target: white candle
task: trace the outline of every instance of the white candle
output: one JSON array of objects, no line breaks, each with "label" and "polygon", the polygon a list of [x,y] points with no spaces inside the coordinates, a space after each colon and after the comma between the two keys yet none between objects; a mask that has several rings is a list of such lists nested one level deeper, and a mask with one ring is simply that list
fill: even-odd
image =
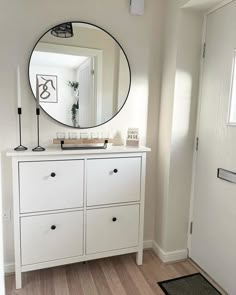
[{"label": "white candle", "polygon": [[20,77],[20,69],[18,64],[17,71],[17,102],[18,108],[21,108],[21,92]]},{"label": "white candle", "polygon": [[36,76],[36,108],[40,108],[39,101],[39,90],[38,79]]}]

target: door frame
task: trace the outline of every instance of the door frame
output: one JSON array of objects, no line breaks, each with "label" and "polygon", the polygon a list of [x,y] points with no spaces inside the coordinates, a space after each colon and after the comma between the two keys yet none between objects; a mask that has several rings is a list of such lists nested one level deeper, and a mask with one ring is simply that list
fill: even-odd
[{"label": "door frame", "polygon": [[[91,100],[91,104],[89,108],[91,111],[91,115],[89,125],[97,124],[97,109],[96,88],[96,77],[94,77],[95,67],[95,57],[91,57],[90,60],[90,71],[92,71],[93,73],[91,76],[91,72],[89,73],[89,77],[93,76],[92,77],[89,83],[89,95]],[[79,77],[80,75],[81,66],[83,68],[86,62],[87,64],[88,60],[85,60],[85,61],[81,63],[77,69],[79,72]],[[79,112],[79,119],[81,114]],[[91,83],[92,85],[92,92],[91,89]],[[90,122],[93,121],[93,123]],[[80,121],[79,124],[80,126]]]},{"label": "door frame", "polygon": [[5,293],[5,273],[4,254],[4,245],[3,228],[3,215],[2,196],[2,164],[1,153],[0,155],[0,293],[4,295]]},{"label": "door frame", "polygon": [[[197,162],[198,158],[198,152],[196,149],[197,142],[199,135],[200,116],[201,112],[202,92],[203,77],[205,60],[203,54],[204,56],[205,45],[206,41],[207,23],[207,17],[212,13],[235,1],[236,1],[236,0],[221,0],[223,1],[216,5],[212,8],[204,13],[203,31],[202,34],[202,50],[200,64],[200,71],[199,92],[198,97],[197,118],[196,122],[195,141],[193,158],[192,173],[191,189],[190,198],[189,221],[188,236],[187,244],[188,252],[188,257],[190,257],[191,253],[191,242],[192,234],[190,233],[191,229],[191,224],[193,221],[193,215],[194,207],[196,183]],[[194,229],[194,224],[193,227]]]}]

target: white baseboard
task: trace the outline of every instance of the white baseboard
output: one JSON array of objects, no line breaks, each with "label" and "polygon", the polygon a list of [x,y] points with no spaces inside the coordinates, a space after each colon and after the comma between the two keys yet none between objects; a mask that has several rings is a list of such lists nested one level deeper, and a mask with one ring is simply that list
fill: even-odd
[{"label": "white baseboard", "polygon": [[8,274],[16,272],[15,271],[15,264],[13,263],[7,263],[9,264],[5,264],[4,267],[5,274]]},{"label": "white baseboard", "polygon": [[180,250],[174,251],[166,252],[162,249],[161,248],[154,240],[153,243],[152,248],[154,251],[162,261],[162,262],[166,263],[173,262],[181,260],[183,260],[187,259],[188,255],[188,253],[187,249]]},{"label": "white baseboard", "polygon": [[153,247],[153,241],[151,240],[147,240],[143,242],[143,248],[146,249],[152,249]]},{"label": "white baseboard", "polygon": [[[147,240],[143,242],[143,248],[146,249],[153,249],[153,250],[158,256],[161,260],[162,262],[166,263],[178,261],[187,259],[187,249],[180,250],[176,251],[168,252],[163,251],[155,241],[151,240]],[[14,263],[9,263],[4,265],[5,274],[14,273],[15,271],[15,267]]]}]

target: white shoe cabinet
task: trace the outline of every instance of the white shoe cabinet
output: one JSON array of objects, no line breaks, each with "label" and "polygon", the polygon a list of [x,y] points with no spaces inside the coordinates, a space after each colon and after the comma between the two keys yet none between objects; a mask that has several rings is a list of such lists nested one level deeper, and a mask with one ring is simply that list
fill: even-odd
[{"label": "white shoe cabinet", "polygon": [[52,148],[40,153],[27,151],[23,152],[7,152],[8,156],[12,157],[14,216],[15,261],[16,289],[22,288],[22,272],[105,257],[135,252],[137,253],[137,265],[142,264],[143,246],[143,235],[146,153],[149,148],[136,148],[112,147],[106,150],[60,151]]}]

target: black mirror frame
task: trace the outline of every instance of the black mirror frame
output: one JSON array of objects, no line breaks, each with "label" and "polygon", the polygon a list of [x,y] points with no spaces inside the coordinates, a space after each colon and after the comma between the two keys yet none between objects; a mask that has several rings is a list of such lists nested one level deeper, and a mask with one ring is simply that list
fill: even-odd
[{"label": "black mirror frame", "polygon": [[119,46],[123,53],[126,59],[128,65],[129,73],[129,85],[126,97],[121,107],[116,113],[114,116],[113,116],[108,120],[100,124],[94,126],[88,127],[77,127],[69,125],[66,124],[59,121],[46,112],[40,105],[40,107],[48,116],[58,123],[68,127],[70,128],[79,129],[86,129],[95,128],[103,125],[107,123],[117,116],[121,111],[126,103],[129,96],[132,82],[131,77],[132,77],[130,64],[127,56],[123,48],[120,43],[116,40],[116,38],[112,36],[109,32],[97,25],[92,24],[92,23],[81,21],[69,21],[58,24],[57,24],[46,31],[37,41],[32,50],[29,58],[28,67],[28,81],[31,91],[32,94],[35,100],[36,100],[30,81],[30,64],[33,52],[34,52],[35,48],[43,36],[44,36],[49,32],[50,32],[52,28],[59,25],[70,22],[71,23],[78,23],[90,25],[95,27],[103,31],[109,35]]}]

